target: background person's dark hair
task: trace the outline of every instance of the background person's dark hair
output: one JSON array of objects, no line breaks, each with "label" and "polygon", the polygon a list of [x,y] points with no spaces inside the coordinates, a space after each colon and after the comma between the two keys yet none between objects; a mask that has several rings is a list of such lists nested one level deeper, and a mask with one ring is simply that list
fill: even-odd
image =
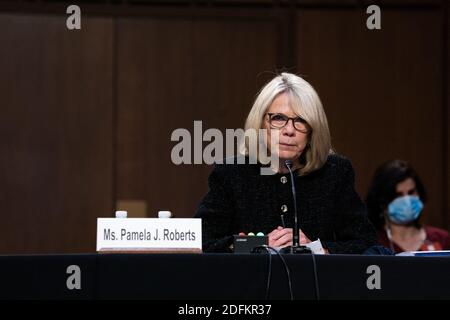
[{"label": "background person's dark hair", "polygon": [[[366,202],[368,213],[368,217],[377,229],[382,229],[385,223],[385,215],[384,213],[389,203],[397,197],[396,187],[398,183],[402,182],[408,178],[412,178],[416,185],[416,189],[422,202],[425,203],[427,199],[426,191],[423,184],[415,170],[405,161],[399,159],[386,162],[379,167],[376,170],[367,194]],[[419,228],[420,228],[419,217],[414,221],[414,225]]]}]

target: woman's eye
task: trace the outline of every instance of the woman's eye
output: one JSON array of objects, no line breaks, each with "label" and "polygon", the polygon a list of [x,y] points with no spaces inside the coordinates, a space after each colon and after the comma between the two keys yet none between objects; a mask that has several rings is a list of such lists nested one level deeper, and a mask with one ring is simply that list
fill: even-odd
[{"label": "woman's eye", "polygon": [[271,118],[273,119],[271,120],[282,121],[286,119],[281,115],[275,115]]}]

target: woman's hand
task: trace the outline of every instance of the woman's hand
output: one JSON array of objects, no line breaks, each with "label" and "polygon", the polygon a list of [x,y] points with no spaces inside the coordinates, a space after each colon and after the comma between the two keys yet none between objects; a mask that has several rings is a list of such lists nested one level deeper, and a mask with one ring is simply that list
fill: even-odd
[{"label": "woman's hand", "polygon": [[[279,227],[268,234],[269,240],[269,246],[274,247],[283,247],[290,246],[292,245],[293,233],[293,229],[291,228],[284,228],[280,226]],[[304,233],[300,230],[299,229],[300,243],[303,245],[311,242],[311,240],[306,237]]]}]

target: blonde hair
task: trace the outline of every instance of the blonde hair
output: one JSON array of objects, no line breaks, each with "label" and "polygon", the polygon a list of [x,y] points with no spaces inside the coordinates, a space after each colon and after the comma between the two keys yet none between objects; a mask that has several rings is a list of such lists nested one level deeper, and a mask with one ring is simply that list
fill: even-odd
[{"label": "blonde hair", "polygon": [[[305,175],[321,168],[326,161],[329,154],[333,152],[331,146],[331,139],[327,119],[322,104],[318,95],[312,86],[307,81],[296,75],[289,73],[281,73],[264,86],[256,98],[254,103],[248,115],[245,125],[245,130],[251,129],[258,130],[263,128],[264,115],[274,99],[281,93],[288,93],[292,110],[306,121],[310,129],[308,135],[308,145],[303,152],[306,160],[305,165],[299,169],[299,175]],[[248,147],[244,145],[244,152],[248,155]]]}]

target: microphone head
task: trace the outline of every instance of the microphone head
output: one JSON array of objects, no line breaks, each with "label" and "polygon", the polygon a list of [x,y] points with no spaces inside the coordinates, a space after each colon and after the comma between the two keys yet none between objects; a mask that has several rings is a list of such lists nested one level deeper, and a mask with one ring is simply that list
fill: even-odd
[{"label": "microphone head", "polygon": [[287,168],[290,169],[291,168],[293,163],[292,160],[285,160],[284,162]]}]

